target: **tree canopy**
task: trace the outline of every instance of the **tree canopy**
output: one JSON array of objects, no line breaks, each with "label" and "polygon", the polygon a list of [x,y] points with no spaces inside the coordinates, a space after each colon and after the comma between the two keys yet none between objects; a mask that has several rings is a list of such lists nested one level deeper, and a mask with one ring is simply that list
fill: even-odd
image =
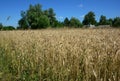
[{"label": "tree canopy", "polygon": [[120,17],[115,17],[117,18],[114,18],[113,22],[113,26],[116,27],[120,27]]},{"label": "tree canopy", "polygon": [[82,25],[79,19],[78,19],[74,17],[73,16],[70,20],[70,26],[73,27],[77,27],[75,28],[82,27]]},{"label": "tree canopy", "polygon": [[4,30],[14,30],[16,29],[12,26],[5,26],[1,29]]},{"label": "tree canopy", "polygon": [[64,20],[64,26],[67,26],[68,27],[70,22],[68,18],[66,17]]},{"label": "tree canopy", "polygon": [[42,10],[42,6],[39,4],[35,4],[37,5],[30,5],[28,10],[24,11],[21,12],[21,17],[23,17],[19,20],[19,24],[20,28],[25,29],[31,28],[32,29],[37,29],[46,28],[50,26],[54,26],[54,24],[56,20],[54,10],[51,8],[50,8],[47,10]]},{"label": "tree canopy", "polygon": [[0,25],[0,31],[3,27],[2,23],[1,22]]},{"label": "tree canopy", "polygon": [[117,17],[113,19],[109,18],[111,19],[107,19],[106,16],[103,15],[102,14],[98,23],[95,18],[95,13],[91,11],[89,12],[85,15],[83,20],[81,24],[80,20],[78,18],[72,17],[70,20],[66,17],[63,22],[61,22],[56,19],[56,15],[53,9],[51,8],[44,10],[42,10],[42,6],[40,4],[36,4],[34,5],[30,5],[28,9],[29,10],[24,11],[21,11],[21,17],[22,17],[19,21],[19,23],[18,21],[19,27],[17,28],[24,29],[38,29],[50,27],[65,27],[63,26],[70,27],[82,27],[84,25],[108,25],[116,27],[120,26],[120,17]]},{"label": "tree canopy", "polygon": [[[56,13],[54,12],[53,8],[49,8],[45,10],[42,9],[42,5],[38,4],[33,5],[31,4],[27,10],[23,11],[21,11],[21,18],[18,22],[19,27],[18,25],[17,29],[41,29],[50,27],[55,28],[67,27],[71,27],[78,28],[83,26],[84,25],[97,25],[95,26],[102,25],[110,25],[112,27],[120,27],[120,17],[111,18],[107,19],[106,16],[102,15],[101,15],[98,23],[95,18],[95,13],[92,11],[89,12],[85,15],[83,20],[81,24],[81,21],[77,18],[73,17],[69,18],[67,17],[62,21],[58,21],[56,17]],[[16,29],[12,26],[3,26],[1,22],[0,25],[0,30],[11,30]],[[8,18],[7,19],[8,21]]]},{"label": "tree canopy", "polygon": [[85,25],[91,25],[89,24],[95,25],[96,23],[95,16],[94,12],[91,11],[86,14],[82,23]]},{"label": "tree canopy", "polygon": [[106,16],[101,15],[99,22],[99,25],[107,25],[107,21]]}]

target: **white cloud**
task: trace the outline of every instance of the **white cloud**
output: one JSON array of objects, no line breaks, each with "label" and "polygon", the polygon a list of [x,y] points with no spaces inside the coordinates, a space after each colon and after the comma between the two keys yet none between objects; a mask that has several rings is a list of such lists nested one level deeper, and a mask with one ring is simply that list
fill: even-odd
[{"label": "white cloud", "polygon": [[80,18],[84,18],[85,15],[81,15]]},{"label": "white cloud", "polygon": [[54,16],[60,21],[64,20],[64,17],[62,16]]},{"label": "white cloud", "polygon": [[58,19],[63,19],[64,17],[63,16],[59,16]]},{"label": "white cloud", "polygon": [[57,18],[62,19],[63,19],[63,16],[60,16]]},{"label": "white cloud", "polygon": [[82,8],[83,6],[83,4],[80,4],[76,7]]}]

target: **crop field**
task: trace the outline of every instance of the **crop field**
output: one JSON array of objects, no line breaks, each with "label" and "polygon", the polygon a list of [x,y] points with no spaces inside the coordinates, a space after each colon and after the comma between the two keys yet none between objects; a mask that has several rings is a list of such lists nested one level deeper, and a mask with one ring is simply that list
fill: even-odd
[{"label": "crop field", "polygon": [[6,31],[0,31],[0,81],[120,81],[120,29],[116,29],[111,28],[107,29],[53,29],[31,30],[26,30]]}]

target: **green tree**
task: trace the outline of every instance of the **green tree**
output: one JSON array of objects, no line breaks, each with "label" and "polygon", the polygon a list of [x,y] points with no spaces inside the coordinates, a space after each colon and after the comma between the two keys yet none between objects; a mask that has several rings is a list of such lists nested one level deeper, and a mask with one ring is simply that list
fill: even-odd
[{"label": "green tree", "polygon": [[28,29],[29,27],[29,26],[26,16],[26,12],[22,11],[21,12],[21,17],[22,17],[18,22],[20,30],[21,29]]},{"label": "green tree", "polygon": [[57,20],[54,22],[54,27],[56,28],[60,28],[64,26],[63,22],[61,22]]},{"label": "green tree", "polygon": [[107,21],[108,25],[112,26],[113,24],[113,19],[111,18],[110,17]]},{"label": "green tree", "polygon": [[24,19],[22,18],[18,21],[19,27],[19,29],[28,29],[28,27]]},{"label": "green tree", "polygon": [[120,27],[120,17],[115,17],[117,18],[114,18],[113,22],[113,26],[116,27]]},{"label": "green tree", "polygon": [[50,26],[55,27],[56,18],[55,17],[56,14],[55,14],[53,9],[51,7],[50,9],[49,7],[48,12],[45,13],[48,13],[48,17],[50,22]]},{"label": "green tree", "polygon": [[94,12],[91,11],[86,14],[82,23],[85,25],[91,25],[89,24],[95,25],[96,23],[95,16]]},{"label": "green tree", "polygon": [[4,25],[3,30],[14,30],[16,29],[12,26],[5,26]]},{"label": "green tree", "polygon": [[70,26],[73,27],[77,27],[75,28],[82,27],[82,25],[79,19],[78,19],[74,17],[73,16],[70,20]]},{"label": "green tree", "polygon": [[68,18],[66,17],[64,20],[64,26],[67,26],[68,27],[70,22]]},{"label": "green tree", "polygon": [[29,28],[34,29],[38,29],[39,27],[39,29],[48,27],[49,26],[53,26],[51,27],[55,26],[56,19],[55,16],[54,10],[51,8],[50,8],[47,10],[42,10],[42,6],[39,4],[35,4],[37,5],[30,5],[28,10],[24,11],[26,12],[21,12],[21,16],[22,18],[18,21],[20,22],[18,22],[20,27],[18,28],[28,29]]},{"label": "green tree", "polygon": [[45,14],[48,18],[49,14],[48,10],[44,10],[43,12],[44,16]]},{"label": "green tree", "polygon": [[0,31],[3,27],[2,23],[1,22],[0,25]]},{"label": "green tree", "polygon": [[38,28],[41,29],[42,28],[46,28],[50,25],[49,18],[45,15],[41,16],[40,16],[37,21],[38,21],[39,25],[38,23]]},{"label": "green tree", "polygon": [[106,17],[106,16],[101,15],[99,22],[99,25],[107,25],[108,23]]},{"label": "green tree", "polygon": [[40,27],[38,27],[40,23],[39,22],[39,18],[42,18],[39,16],[43,16],[42,7],[40,4],[35,4],[37,5],[30,5],[29,8],[26,13],[28,14],[26,14],[27,18],[25,19],[27,19],[29,24],[31,27],[31,29],[36,29]]}]

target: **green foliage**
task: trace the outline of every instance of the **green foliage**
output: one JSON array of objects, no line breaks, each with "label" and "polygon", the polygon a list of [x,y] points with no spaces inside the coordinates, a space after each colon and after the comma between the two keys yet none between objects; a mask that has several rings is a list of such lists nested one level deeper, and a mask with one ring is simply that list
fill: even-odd
[{"label": "green foliage", "polygon": [[89,24],[95,25],[96,23],[95,16],[94,12],[91,11],[86,14],[82,23],[85,25],[91,25]]},{"label": "green foliage", "polygon": [[33,29],[37,29],[46,28],[50,26],[54,27],[55,25],[56,20],[54,10],[51,8],[50,8],[47,10],[42,10],[42,6],[39,4],[35,4],[37,5],[30,5],[28,10],[24,11],[26,12],[21,12],[21,17],[22,17],[19,21],[19,25],[20,27],[18,28],[26,29],[30,28]]},{"label": "green foliage", "polygon": [[69,20],[67,17],[64,19],[64,26],[69,26],[70,21]]},{"label": "green foliage", "polygon": [[4,30],[14,30],[16,29],[12,26],[5,26],[1,29]]},{"label": "green foliage", "polygon": [[101,25],[108,25],[112,26],[112,24],[113,20],[111,18],[109,19],[106,18],[106,16],[101,15],[100,19],[98,24]]},{"label": "green foliage", "polygon": [[64,26],[63,22],[57,21],[58,20],[54,21],[54,26],[52,27],[56,28],[60,28]]},{"label": "green foliage", "polygon": [[51,28],[52,27],[56,27],[57,25],[56,26],[57,21],[55,17],[56,14],[55,14],[53,9],[52,8],[48,8],[50,9],[46,10],[43,12],[45,16],[46,15],[49,19]]},{"label": "green foliage", "polygon": [[42,18],[40,16],[44,15],[43,14],[42,10],[42,6],[39,4],[35,4],[37,5],[32,6],[34,5],[30,5],[28,11],[27,9],[26,14],[28,22],[32,29],[37,29],[40,23],[41,24],[40,22],[39,24],[39,18]]},{"label": "green foliage", "polygon": [[113,26],[116,27],[120,27],[120,17],[115,17],[117,18],[114,18],[113,22]]},{"label": "green foliage", "polygon": [[82,25],[80,21],[78,21],[80,20],[74,17],[73,16],[70,20],[70,26],[73,27],[77,27],[75,28],[82,27]]},{"label": "green foliage", "polygon": [[106,16],[101,15],[99,23],[99,25],[107,25],[107,21]]},{"label": "green foliage", "polygon": [[1,22],[0,25],[0,31],[3,27],[2,23]]},{"label": "green foliage", "polygon": [[49,19],[46,15],[45,15],[38,17],[38,20],[37,20],[39,24],[38,23],[38,28],[41,29],[41,28],[45,28],[49,27],[50,24]]},{"label": "green foliage", "polygon": [[24,18],[23,18],[18,21],[19,27],[19,29],[28,29],[27,23],[26,23]]},{"label": "green foliage", "polygon": [[[70,20],[66,17],[63,22],[58,21],[55,16],[56,16],[56,15],[53,9],[51,8],[44,10],[42,10],[42,6],[40,4],[36,4],[34,5],[30,5],[28,10],[24,11],[21,12],[21,17],[22,17],[18,22],[19,25],[17,29],[39,29],[46,28],[50,27],[55,28],[67,26],[67,27],[69,26],[79,28],[77,27],[82,27],[82,25],[97,25],[95,26],[102,25],[108,25],[116,27],[119,27],[120,25],[120,17],[117,17],[113,19],[107,19],[106,16],[103,15],[102,14],[98,23],[95,19],[95,13],[91,11],[86,14],[84,18],[82,24],[79,19],[72,17]],[[2,29],[2,25],[0,25],[0,30]]]},{"label": "green foliage", "polygon": [[111,27],[113,23],[113,18],[112,20],[111,18],[107,20],[107,22]]},{"label": "green foliage", "polygon": [[56,21],[54,10],[51,8],[49,8],[48,11],[48,17],[50,21],[50,25],[53,27],[55,27],[55,23]]}]

